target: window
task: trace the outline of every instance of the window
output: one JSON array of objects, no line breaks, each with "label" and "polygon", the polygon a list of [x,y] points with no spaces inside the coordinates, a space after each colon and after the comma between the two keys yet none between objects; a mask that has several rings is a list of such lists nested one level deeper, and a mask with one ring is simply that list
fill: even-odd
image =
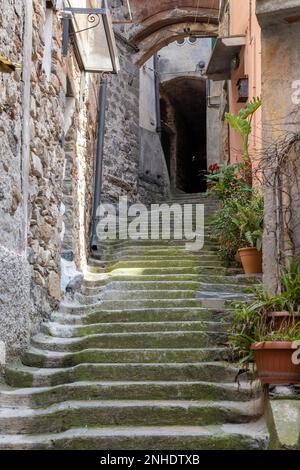
[{"label": "window", "polygon": [[188,40],[189,43],[193,45],[197,42],[197,38],[195,37],[189,37]]},{"label": "window", "polygon": [[180,46],[184,45],[185,41],[185,38],[181,38],[176,41],[178,43],[176,44]]}]

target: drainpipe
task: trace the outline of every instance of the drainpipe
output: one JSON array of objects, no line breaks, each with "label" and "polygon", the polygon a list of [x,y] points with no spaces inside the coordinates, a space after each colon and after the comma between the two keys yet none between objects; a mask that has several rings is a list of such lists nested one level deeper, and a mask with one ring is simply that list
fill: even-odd
[{"label": "drainpipe", "polygon": [[161,140],[162,133],[161,120],[160,95],[160,86],[159,65],[159,61],[157,53],[155,53],[154,56],[154,72],[155,92],[155,101],[156,115],[157,127],[156,129],[159,136]]},{"label": "drainpipe", "polygon": [[24,10],[23,57],[22,82],[22,125],[21,146],[22,150],[21,171],[21,180],[23,197],[22,210],[22,233],[19,241],[18,242],[18,254],[27,254],[28,239],[28,203],[29,181],[30,157],[30,111],[31,89],[31,73],[32,51],[32,33],[33,25],[32,21],[33,13],[33,7],[32,0],[24,3]]},{"label": "drainpipe", "polygon": [[93,206],[92,227],[91,248],[96,251],[98,247],[97,245],[98,241],[97,234],[97,211],[100,204],[102,183],[102,174],[103,152],[104,146],[105,124],[105,111],[106,105],[107,85],[107,81],[102,77],[100,82],[99,95],[98,121],[97,138],[96,159],[95,178],[94,197]]}]

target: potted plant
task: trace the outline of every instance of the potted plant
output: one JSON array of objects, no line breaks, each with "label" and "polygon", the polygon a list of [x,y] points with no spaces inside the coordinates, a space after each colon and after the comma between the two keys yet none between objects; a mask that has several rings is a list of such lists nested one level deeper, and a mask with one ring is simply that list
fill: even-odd
[{"label": "potted plant", "polygon": [[245,203],[241,203],[240,201],[236,201],[234,209],[233,224],[235,224],[239,231],[239,246],[238,253],[244,269],[245,274],[254,274],[262,272],[262,243],[264,214],[264,200],[262,194],[259,191],[253,192],[252,197]]},{"label": "potted plant", "polygon": [[247,186],[245,181],[241,175],[243,171],[243,164],[235,164],[220,168],[219,172],[210,177],[214,180],[214,184],[209,193],[220,202],[221,208],[215,214],[212,221],[212,228],[213,234],[219,241],[220,255],[227,266],[234,264],[236,254],[240,243],[240,232],[239,228],[233,221],[237,209],[236,205],[238,201],[242,205],[247,204],[252,195],[252,190]]},{"label": "potted plant", "polygon": [[[299,290],[295,289],[300,269],[300,258],[290,266],[291,270],[284,270],[281,277],[283,285],[282,293],[276,296],[270,295],[261,287],[255,290],[255,301],[248,305],[241,303],[236,304],[230,316],[232,321],[229,344],[234,357],[239,359],[242,364],[255,362],[257,375],[263,384],[292,384],[300,382],[300,363],[295,360],[300,343]],[[280,316],[281,321],[277,322],[271,314],[278,313],[279,306],[289,309]]]},{"label": "potted plant", "polygon": [[286,331],[279,331],[252,344],[251,348],[254,352],[258,377],[263,385],[267,385],[271,384],[276,385],[288,385],[300,383],[300,365],[293,358],[295,354],[300,346],[300,325],[296,325],[292,327],[284,330]]},{"label": "potted plant", "polygon": [[279,329],[286,326],[292,326],[296,323],[300,322],[300,257],[297,257],[295,261],[288,261],[288,268],[282,268],[280,280],[281,284],[281,294],[270,298],[270,305],[267,312],[268,318],[273,324],[274,329]]}]

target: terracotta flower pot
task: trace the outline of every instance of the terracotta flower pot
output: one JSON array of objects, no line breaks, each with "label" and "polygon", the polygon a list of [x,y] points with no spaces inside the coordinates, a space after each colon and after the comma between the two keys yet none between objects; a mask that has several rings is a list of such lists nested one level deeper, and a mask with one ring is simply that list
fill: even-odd
[{"label": "terracotta flower pot", "polygon": [[262,272],[262,252],[257,250],[258,249],[250,247],[248,248],[242,248],[238,250],[238,253],[240,257],[243,267],[245,274],[257,274]]},{"label": "terracotta flower pot", "polygon": [[251,348],[255,354],[255,359],[258,375],[259,378],[262,384],[285,385],[295,384],[300,382],[300,365],[293,363],[292,356],[297,349],[292,342],[264,342],[252,344]]},{"label": "terracotta flower pot", "polygon": [[273,327],[276,331],[286,327],[291,327],[299,323],[300,323],[300,312],[290,313],[286,311],[281,311],[283,312],[269,312],[267,315],[269,320]]}]

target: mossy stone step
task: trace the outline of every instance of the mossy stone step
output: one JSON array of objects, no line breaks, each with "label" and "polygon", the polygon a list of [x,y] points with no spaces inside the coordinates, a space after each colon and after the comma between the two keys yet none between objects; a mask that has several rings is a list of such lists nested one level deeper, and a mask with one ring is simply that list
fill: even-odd
[{"label": "mossy stone step", "polygon": [[[178,380],[154,381],[149,380],[125,381],[82,381],[69,383],[68,386],[65,384],[47,389],[47,393],[58,393],[58,390],[70,390],[68,394],[60,395],[60,400],[65,401],[69,395],[70,399],[75,399],[83,401],[88,397],[89,399],[108,400],[209,400],[222,400],[240,402],[247,402],[255,397],[259,398],[259,395],[254,393],[250,386],[245,385],[238,388],[236,384],[216,382],[186,380],[182,381]],[[40,393],[45,393],[46,389],[41,386]],[[11,380],[17,382],[20,377],[11,378]],[[73,396],[69,393],[73,387],[74,392]],[[26,378],[29,382],[30,377]]]},{"label": "mossy stone step", "polygon": [[85,349],[102,348],[110,347],[112,349],[116,348],[131,349],[151,349],[164,347],[165,349],[170,348],[176,348],[176,349],[188,347],[193,348],[209,347],[226,343],[227,337],[226,333],[205,331],[207,332],[180,331],[170,332],[163,332],[111,333],[97,334],[76,338],[64,338],[48,336],[41,333],[35,336],[32,340],[32,345],[37,348],[60,352],[77,352]]},{"label": "mossy stone step", "polygon": [[159,322],[161,323],[171,321],[221,321],[225,320],[230,312],[230,310],[223,311],[210,309],[199,307],[193,308],[189,307],[183,308],[141,308],[134,309],[105,310],[101,308],[98,308],[91,312],[76,315],[63,312],[56,312],[51,315],[51,320],[55,322],[59,321],[62,325],[69,324],[81,324],[88,325],[94,323],[146,322]]},{"label": "mossy stone step", "polygon": [[139,298],[141,299],[121,300],[104,300],[101,303],[101,307],[105,310],[127,310],[141,308],[169,308],[196,307],[201,307],[202,305],[201,301],[197,299],[188,299],[184,298],[178,299],[159,299]]},{"label": "mossy stone step", "polygon": [[152,289],[130,290],[121,290],[123,289],[113,290],[108,289],[102,292],[102,298],[104,301],[109,300],[125,300],[152,299],[159,299],[163,300],[174,299],[196,299],[196,290],[168,290],[158,289],[150,290]]},{"label": "mossy stone step", "polygon": [[[234,381],[239,369],[221,362],[202,362],[184,363],[101,363],[84,363],[71,367],[57,368],[35,368],[18,364],[8,367],[6,371],[7,383],[12,387],[50,387],[61,386],[59,390],[33,390],[29,389],[17,390],[0,390],[0,403],[11,406],[18,406],[17,398],[20,393],[23,400],[27,397],[27,402],[21,402],[26,406],[38,396],[47,395],[46,403],[50,404],[66,399],[72,399],[71,390],[71,384],[74,383],[74,391],[77,400],[86,398],[87,390],[91,387],[89,392],[96,399],[101,398],[102,381],[139,381],[143,382],[152,381],[185,381],[218,383],[218,390],[213,393],[220,394],[220,386],[223,390],[222,399],[239,400],[239,389]],[[200,394],[202,399],[210,397],[206,394],[207,388],[203,386],[204,393]],[[99,388],[95,389],[95,382],[99,382]],[[96,396],[97,389],[101,393]],[[64,387],[67,383],[70,387]],[[255,393],[253,388],[253,397]]]},{"label": "mossy stone step", "polygon": [[69,367],[84,363],[179,363],[196,363],[203,361],[207,362],[216,361],[223,361],[227,359],[228,353],[227,349],[223,347],[199,348],[188,348],[172,349],[166,348],[144,349],[107,349],[101,348],[84,350],[77,352],[58,352],[39,349],[31,347],[24,354],[22,358],[23,364],[34,367],[44,367],[48,368],[65,367]]},{"label": "mossy stone step", "polygon": [[[165,260],[152,260],[144,261],[135,260],[129,261],[120,261],[113,265],[108,268],[107,271],[108,272],[114,271],[120,269],[127,269],[136,268],[140,269],[145,268],[163,268],[163,270],[169,267],[175,270],[178,268],[189,268],[205,266],[209,267],[213,267],[220,266],[220,262],[217,260],[191,260],[187,259],[179,260],[181,259]],[[96,273],[98,268],[89,267],[92,273],[94,269]]]},{"label": "mossy stone step", "polygon": [[220,275],[224,275],[228,272],[227,268],[220,266],[208,265],[206,263],[202,265],[197,264],[196,266],[184,266],[186,267],[179,266],[157,267],[153,267],[149,268],[140,266],[123,268],[117,267],[119,268],[114,267],[110,273],[111,277],[130,276],[137,276],[142,275],[157,276],[166,275],[164,276],[173,275],[177,275],[179,276],[187,274],[187,275],[192,274],[213,274],[217,270]]},{"label": "mossy stone step", "polygon": [[12,450],[16,449],[23,450],[61,449],[66,450],[163,450],[252,450],[266,449],[268,445],[268,438],[266,430],[259,422],[257,426],[237,425],[196,427],[190,426],[182,427],[174,426],[164,427],[160,426],[154,427],[128,427],[120,426],[88,429],[84,427],[72,429],[62,433],[38,435],[0,435],[0,449]]},{"label": "mossy stone step", "polygon": [[82,337],[93,334],[110,333],[141,332],[172,331],[216,331],[225,333],[227,329],[227,325],[219,322],[196,321],[166,322],[144,322],[100,323],[76,326],[64,325],[52,322],[42,324],[41,331],[48,335],[59,337]]},{"label": "mossy stone step", "polygon": [[[118,281],[114,280],[109,282],[106,287],[106,291],[110,291],[125,290],[129,291],[154,290],[183,291],[194,291],[199,290],[200,282],[186,281],[138,281]],[[83,287],[81,293],[88,296],[92,296],[98,293],[103,291],[103,287]]]},{"label": "mossy stone step", "polygon": [[34,429],[36,433],[42,433],[51,432],[55,433],[67,431],[68,429],[84,425],[90,427],[122,425],[123,426],[188,426],[191,422],[195,426],[202,426],[230,423],[236,424],[249,422],[250,419],[259,419],[261,411],[256,402],[247,404],[222,401],[206,401],[154,400],[148,401],[134,400],[102,401],[104,400],[76,401],[72,400],[53,405],[46,408],[32,410],[28,408],[8,408],[0,410],[0,424],[1,432],[8,434],[24,434],[29,433]]}]

